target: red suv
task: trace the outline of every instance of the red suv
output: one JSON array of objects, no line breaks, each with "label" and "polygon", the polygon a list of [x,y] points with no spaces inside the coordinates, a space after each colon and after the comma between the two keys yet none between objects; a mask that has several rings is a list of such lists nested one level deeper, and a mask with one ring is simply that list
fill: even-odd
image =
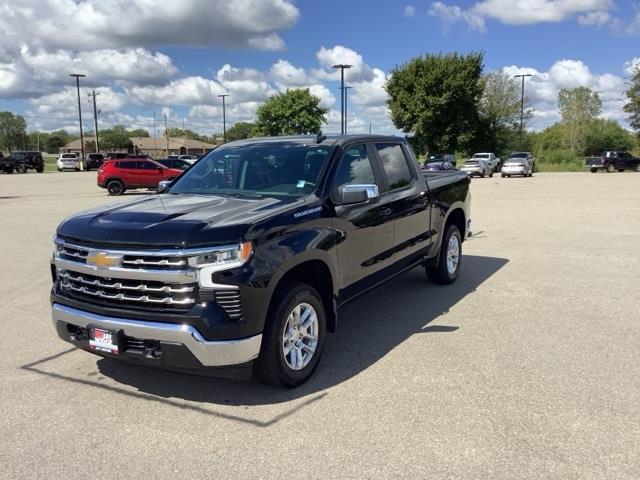
[{"label": "red suv", "polygon": [[150,159],[128,158],[106,161],[98,170],[97,183],[99,187],[106,188],[110,195],[120,195],[129,189],[147,188],[150,189],[157,188],[160,181],[167,180],[171,180],[179,176],[184,172],[181,170],[168,168]]}]

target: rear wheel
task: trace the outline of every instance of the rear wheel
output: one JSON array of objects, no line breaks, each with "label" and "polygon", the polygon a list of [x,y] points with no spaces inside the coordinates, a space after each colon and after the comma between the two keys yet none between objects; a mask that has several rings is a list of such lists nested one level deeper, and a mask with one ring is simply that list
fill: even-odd
[{"label": "rear wheel", "polygon": [[635,168],[636,173],[637,172],[640,172],[640,164],[638,164]]},{"label": "rear wheel", "polygon": [[323,302],[317,291],[309,285],[302,283],[293,283],[284,285],[281,295],[273,300],[277,303],[269,310],[274,314],[267,321],[263,334],[261,350],[254,367],[254,373],[259,380],[270,385],[292,388],[302,384],[312,375],[320,360],[324,346],[326,331],[326,319]]},{"label": "rear wheel", "polygon": [[607,165],[606,169],[608,173],[613,173],[614,171],[614,165],[612,164],[608,164],[610,165]]},{"label": "rear wheel", "polygon": [[5,173],[10,174],[14,173],[13,172],[13,168],[12,167],[8,167],[4,169]]},{"label": "rear wheel", "polygon": [[598,169],[596,168],[592,168],[590,169],[591,173],[597,173]]},{"label": "rear wheel", "polygon": [[107,190],[110,195],[117,196],[123,194],[125,190],[123,183],[119,180],[112,180],[107,183]]},{"label": "rear wheel", "polygon": [[452,283],[457,279],[460,269],[462,261],[462,239],[461,234],[457,226],[449,224],[446,228],[445,233],[439,254],[439,262],[437,267],[430,268],[426,268],[427,275],[430,281],[440,284],[448,284]]},{"label": "rear wheel", "polygon": [[43,173],[44,171],[44,166],[42,166],[37,168],[36,167],[36,172],[39,173]]}]

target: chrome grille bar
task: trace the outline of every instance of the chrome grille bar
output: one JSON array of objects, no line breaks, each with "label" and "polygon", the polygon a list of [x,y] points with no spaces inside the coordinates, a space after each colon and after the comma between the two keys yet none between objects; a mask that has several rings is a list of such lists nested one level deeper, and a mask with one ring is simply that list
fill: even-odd
[{"label": "chrome grille bar", "polygon": [[68,272],[60,271],[58,274],[60,278],[69,280],[91,286],[95,286],[103,288],[118,289],[137,291],[163,293],[189,293],[194,291],[194,287],[187,286],[175,288],[167,285],[160,287],[152,287],[145,284],[139,284],[135,286],[125,285],[121,282],[109,283],[103,281],[99,279],[88,280],[84,277],[82,275],[74,276]]}]

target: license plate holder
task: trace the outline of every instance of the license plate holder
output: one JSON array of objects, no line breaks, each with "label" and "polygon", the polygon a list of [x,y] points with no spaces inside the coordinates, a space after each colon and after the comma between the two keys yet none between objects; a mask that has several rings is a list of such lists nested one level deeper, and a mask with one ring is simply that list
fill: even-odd
[{"label": "license plate holder", "polygon": [[99,352],[112,354],[113,355],[118,355],[121,351],[121,345],[122,331],[111,330],[93,326],[88,326],[89,345],[89,349]]}]

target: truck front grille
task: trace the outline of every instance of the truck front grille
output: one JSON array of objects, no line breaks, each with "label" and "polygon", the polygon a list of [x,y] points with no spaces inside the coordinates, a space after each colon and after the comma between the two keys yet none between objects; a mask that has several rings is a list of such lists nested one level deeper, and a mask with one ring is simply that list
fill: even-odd
[{"label": "truck front grille", "polygon": [[151,306],[168,306],[172,308],[184,309],[189,308],[196,303],[196,284],[166,284],[162,282],[153,282],[125,279],[109,279],[86,274],[58,269],[57,274],[60,287],[65,294],[84,300],[112,305],[127,306],[141,306],[147,308]]}]

